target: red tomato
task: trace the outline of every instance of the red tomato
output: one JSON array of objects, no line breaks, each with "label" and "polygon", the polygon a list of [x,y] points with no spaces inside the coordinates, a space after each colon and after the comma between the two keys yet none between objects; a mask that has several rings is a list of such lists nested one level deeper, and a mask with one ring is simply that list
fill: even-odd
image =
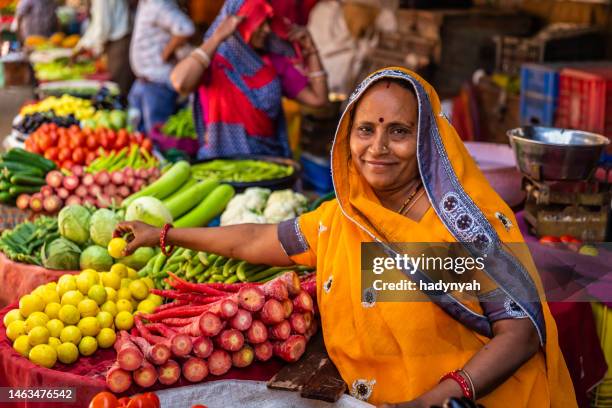
[{"label": "red tomato", "polygon": [[155,393],[151,392],[146,392],[148,393],[144,393],[143,396],[144,397],[148,399],[154,403],[156,408],[160,408],[160,401],[158,397]]},{"label": "red tomato", "polygon": [[60,134],[57,145],[60,148],[68,148],[70,140],[68,135],[66,134]]},{"label": "red tomato", "polygon": [[127,134],[123,134],[119,133],[116,140],[115,145],[114,145],[117,150],[120,150],[128,146],[129,142],[129,138],[128,138]]},{"label": "red tomato", "polygon": [[571,235],[564,235],[560,237],[560,241],[563,243],[579,243],[582,242],[575,237]]},{"label": "red tomato", "polygon": [[148,151],[152,151],[153,145],[152,141],[151,140],[147,138],[148,139],[144,139],[141,145],[144,148]]},{"label": "red tomato", "polygon": [[198,405],[194,405],[190,408],[208,408],[207,406],[200,404],[196,404]]},{"label": "red tomato", "polygon": [[128,397],[123,397],[118,400],[119,404],[119,406],[123,407],[127,407],[130,401],[130,398]]},{"label": "red tomato", "polygon": [[66,169],[72,169],[73,165],[74,167],[74,162],[70,159],[63,162],[60,167]]},{"label": "red tomato", "polygon": [[107,138],[106,134],[102,133],[100,133],[98,137],[98,139],[100,146],[102,146],[105,150],[110,148],[111,145],[108,138]]},{"label": "red tomato", "polygon": [[140,145],[143,141],[144,139],[144,135],[140,132],[135,132],[137,133],[133,134],[133,137],[136,142],[136,143]]},{"label": "red tomato", "polygon": [[58,159],[59,149],[60,148],[55,147],[51,147],[47,149],[44,154],[44,157],[50,160],[54,161]]},{"label": "red tomato", "polygon": [[95,136],[90,134],[86,138],[86,144],[85,142],[86,147],[90,150],[94,150],[97,149],[98,145],[98,141],[97,141]]},{"label": "red tomato", "polygon": [[67,147],[61,147],[58,154],[58,159],[61,163],[62,162],[72,157],[72,151]]},{"label": "red tomato", "polygon": [[51,145],[53,146],[56,146],[59,138],[59,136],[57,132],[53,131],[54,132],[49,132],[48,134],[51,141]]},{"label": "red tomato", "polygon": [[48,134],[41,134],[37,140],[37,144],[40,150],[44,152],[45,151],[50,147],[52,146],[51,139]]},{"label": "red tomato", "polygon": [[39,149],[33,138],[29,137],[31,138],[26,139],[25,144],[26,150],[27,150],[33,153],[40,153]]},{"label": "red tomato", "polygon": [[112,393],[108,392],[101,392],[94,396],[89,405],[89,408],[115,408],[119,406],[118,401],[116,397]]},{"label": "red tomato", "polygon": [[109,143],[110,146],[114,146],[117,139],[117,134],[112,130],[107,130],[106,135],[108,139]]},{"label": "red tomato", "polygon": [[127,406],[129,408],[159,408],[159,406],[155,404],[152,400],[148,398],[143,395],[139,395],[134,397],[133,396]]},{"label": "red tomato", "polygon": [[97,155],[95,151],[88,151],[86,154],[85,161],[86,165],[88,165],[92,163],[97,157]]},{"label": "red tomato", "polygon": [[70,148],[74,149],[78,147],[85,146],[86,140],[84,135],[80,133],[74,133],[70,135],[70,139],[69,146]]},{"label": "red tomato", "polygon": [[81,130],[79,126],[75,125],[71,125],[69,128],[69,131],[73,133],[80,133]]},{"label": "red tomato", "polygon": [[540,243],[545,244],[554,243],[558,243],[562,241],[557,237],[551,236],[542,236],[539,241]]},{"label": "red tomato", "polygon": [[72,153],[72,160],[77,164],[84,164],[86,158],[86,154],[83,148],[79,147],[77,147]]}]

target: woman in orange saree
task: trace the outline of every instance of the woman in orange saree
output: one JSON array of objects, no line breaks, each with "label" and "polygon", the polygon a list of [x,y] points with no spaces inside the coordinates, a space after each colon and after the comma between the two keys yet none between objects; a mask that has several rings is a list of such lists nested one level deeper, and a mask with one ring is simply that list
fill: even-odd
[{"label": "woman in orange saree", "polygon": [[[510,249],[508,244],[524,242],[511,210],[492,189],[441,112],[440,101],[430,85],[413,72],[399,68],[388,68],[370,75],[354,92],[338,127],[332,151],[332,174],[337,198],[314,211],[278,225],[249,224],[217,228],[170,229],[165,239],[169,244],[209,251],[258,263],[285,265],[303,264],[317,267],[317,298],[326,348],[353,396],[380,405],[402,407],[428,407],[441,404],[447,397],[470,395],[486,407],[577,407],[572,384],[558,344],[556,326],[545,301],[534,265],[528,253]],[[427,302],[377,302],[376,292],[362,286],[361,243],[376,243],[391,256],[397,253],[393,243],[460,243],[470,250],[489,255],[483,271],[494,287],[479,295],[477,302],[462,302],[448,293],[423,293],[431,299]],[[160,230],[137,223],[123,223],[118,230],[134,234],[127,252],[144,245],[153,246],[159,241]],[[403,271],[413,282],[427,278]]]}]

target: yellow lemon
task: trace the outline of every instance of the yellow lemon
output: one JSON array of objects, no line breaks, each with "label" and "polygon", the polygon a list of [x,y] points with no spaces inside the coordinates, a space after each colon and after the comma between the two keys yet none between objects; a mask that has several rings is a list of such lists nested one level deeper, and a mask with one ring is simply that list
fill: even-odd
[{"label": "yellow lemon", "polygon": [[27,317],[32,313],[37,311],[41,312],[45,309],[45,304],[43,300],[39,297],[31,294],[28,294],[21,297],[19,303],[19,310],[22,316]]},{"label": "yellow lemon", "polygon": [[129,288],[130,283],[131,285],[132,280],[127,278],[123,278],[122,280],[121,278],[120,288]]},{"label": "yellow lemon", "polygon": [[98,305],[97,304],[94,300],[86,298],[81,301],[78,305],[78,309],[80,313],[81,317],[89,317],[96,316],[99,311]]},{"label": "yellow lemon", "polygon": [[66,342],[57,347],[57,357],[59,361],[65,364],[71,364],[77,361],[79,356],[79,352],[77,346],[71,342]]},{"label": "yellow lemon", "polygon": [[57,354],[54,348],[46,344],[38,344],[31,349],[29,353],[29,360],[36,364],[47,368],[51,368],[56,363],[57,359]]},{"label": "yellow lemon", "polygon": [[39,285],[39,286],[34,289],[34,290],[30,292],[30,294],[35,295],[41,298],[42,300],[43,296],[43,293],[45,289],[45,285]]},{"label": "yellow lemon", "polygon": [[50,282],[45,285],[47,289],[53,290],[57,292],[57,282]]},{"label": "yellow lemon", "polygon": [[116,335],[115,331],[109,328],[102,328],[96,338],[99,348],[107,348],[112,347],[116,339]]},{"label": "yellow lemon", "polygon": [[138,273],[135,269],[127,267],[127,277],[130,279],[134,280],[139,278]]},{"label": "yellow lemon", "polygon": [[103,286],[99,284],[98,284],[91,286],[91,287],[88,292],[87,296],[91,299],[95,301],[98,305],[102,305],[106,301],[108,296],[107,292]]},{"label": "yellow lemon", "polygon": [[125,299],[126,300],[130,300],[132,299],[132,295],[130,290],[129,287],[121,287],[117,292],[117,300]]},{"label": "yellow lemon", "polygon": [[26,330],[28,333],[35,327],[41,326],[45,326],[49,320],[48,316],[42,312],[34,312],[26,319],[25,324]]},{"label": "yellow lemon", "polygon": [[146,298],[149,294],[149,289],[147,285],[143,282],[140,280],[134,280],[136,281],[132,281],[129,285],[129,289],[132,295],[132,297],[138,300],[142,300]]},{"label": "yellow lemon", "polygon": [[77,288],[75,276],[69,274],[65,274],[60,277],[57,284],[57,292],[60,297],[64,295],[67,292],[78,289]]},{"label": "yellow lemon", "polygon": [[94,337],[88,336],[84,336],[79,343],[78,347],[80,354],[84,356],[88,356],[92,355],[96,351],[98,347],[97,341]]},{"label": "yellow lemon", "polygon": [[80,301],[84,298],[83,294],[79,291],[75,290],[72,290],[67,292],[62,296],[61,300],[61,304],[64,305],[72,305],[76,307],[77,307]]},{"label": "yellow lemon", "polygon": [[101,328],[108,328],[112,327],[114,320],[114,316],[110,313],[106,311],[100,311],[96,317],[99,323]]},{"label": "yellow lemon", "polygon": [[156,306],[152,301],[148,300],[145,299],[139,303],[137,307],[137,311],[149,314],[153,313],[156,307]]},{"label": "yellow lemon", "polygon": [[3,319],[3,323],[5,327],[9,327],[7,326],[14,321],[19,320],[24,320],[24,318],[21,314],[19,310],[20,309],[13,309],[7,313],[4,317]]},{"label": "yellow lemon", "polygon": [[127,311],[120,311],[115,318],[115,325],[118,330],[130,330],[132,327],[134,322],[133,317],[131,313]]},{"label": "yellow lemon", "polygon": [[163,303],[163,299],[161,296],[154,294],[149,294],[146,299],[146,300],[150,300],[152,302],[157,306],[161,306]]},{"label": "yellow lemon", "polygon": [[31,346],[35,346],[41,344],[47,344],[50,336],[49,331],[46,327],[39,326],[33,328],[28,334],[28,338]]},{"label": "yellow lemon", "polygon": [[60,297],[55,289],[50,288],[46,286],[44,286],[40,296],[46,304],[53,303],[59,303],[60,301]]},{"label": "yellow lemon", "polygon": [[80,342],[82,335],[79,329],[76,326],[72,325],[71,326],[67,326],[62,329],[60,336],[60,340],[64,343],[70,342],[76,345]]},{"label": "yellow lemon", "polygon": [[121,278],[117,273],[113,272],[108,272],[102,276],[102,282],[105,287],[110,287],[116,290],[118,290],[121,286]]},{"label": "yellow lemon", "polygon": [[50,336],[59,338],[61,334],[61,332],[64,327],[64,326],[63,322],[58,319],[54,319],[47,322],[46,326],[49,331],[50,335]]},{"label": "yellow lemon", "polygon": [[44,313],[50,318],[48,319],[53,319],[58,318],[60,308],[62,307],[60,303],[56,303],[54,302],[52,303],[48,303],[45,308]]},{"label": "yellow lemon", "polygon": [[62,344],[58,337],[50,337],[47,344],[51,346],[57,351],[58,346]]},{"label": "yellow lemon", "polygon": [[96,270],[92,269],[85,269],[78,275],[82,275],[87,276],[89,281],[90,281],[91,285],[98,284],[100,283],[100,279],[99,274]]},{"label": "yellow lemon", "polygon": [[118,312],[115,302],[111,301],[107,301],[101,306],[100,310],[104,312],[108,312],[109,313],[114,317]]},{"label": "yellow lemon", "polygon": [[124,256],[124,251],[127,245],[127,242],[122,238],[113,238],[109,243],[107,248],[109,253],[112,257],[116,259],[120,258]]},{"label": "yellow lemon", "polygon": [[27,358],[31,349],[30,343],[27,335],[21,335],[14,341],[13,346],[13,347],[18,353]]},{"label": "yellow lemon", "polygon": [[87,295],[88,292],[90,288],[94,284],[90,279],[89,275],[81,273],[81,274],[77,275],[76,280],[77,288],[83,295]]},{"label": "yellow lemon", "polygon": [[75,306],[71,305],[65,305],[61,307],[58,315],[59,319],[64,323],[68,325],[73,325],[77,324],[80,319],[80,314],[78,310]]},{"label": "yellow lemon", "polygon": [[26,325],[24,321],[20,320],[16,320],[16,321],[11,322],[6,329],[6,334],[8,338],[12,341],[14,341],[19,337],[27,333],[26,329]]},{"label": "yellow lemon", "polygon": [[96,317],[85,317],[78,322],[78,327],[81,332],[82,336],[95,336],[99,333],[100,329],[100,324]]},{"label": "yellow lemon", "polygon": [[121,299],[116,302],[116,305],[118,312],[126,311],[131,313],[133,310],[133,306],[131,302],[131,301],[125,299]]},{"label": "yellow lemon", "polygon": [[118,263],[113,265],[110,269],[110,272],[114,272],[118,274],[121,278],[127,278],[128,276],[128,268],[124,265],[120,263]]},{"label": "yellow lemon", "polygon": [[155,287],[153,280],[149,277],[148,276],[140,279],[143,283],[145,283],[149,289],[154,289]]}]

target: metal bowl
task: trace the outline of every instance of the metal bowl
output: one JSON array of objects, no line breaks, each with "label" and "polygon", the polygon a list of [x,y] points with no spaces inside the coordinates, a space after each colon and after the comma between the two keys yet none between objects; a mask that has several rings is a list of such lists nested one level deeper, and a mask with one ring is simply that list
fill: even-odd
[{"label": "metal bowl", "polygon": [[526,126],[509,130],[507,134],[515,154],[519,170],[524,174],[536,180],[584,180],[590,177],[596,166],[606,145],[610,143],[606,137],[596,134],[582,131],[556,128]]}]

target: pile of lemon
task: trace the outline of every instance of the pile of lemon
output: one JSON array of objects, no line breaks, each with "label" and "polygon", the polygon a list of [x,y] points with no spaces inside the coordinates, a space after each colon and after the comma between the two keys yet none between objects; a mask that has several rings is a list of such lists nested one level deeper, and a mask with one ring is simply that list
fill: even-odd
[{"label": "pile of lemon", "polygon": [[37,112],[48,112],[52,110],[54,111],[56,116],[67,116],[72,113],[78,120],[88,119],[94,116],[96,111],[91,101],[66,94],[60,97],[50,96],[37,103],[24,106],[20,111],[20,115],[33,114]]},{"label": "pile of lemon", "polygon": [[22,296],[19,302],[19,309],[10,310],[3,319],[7,336],[13,343],[13,348],[34,363],[47,368],[53,367],[58,360],[62,363],[69,364],[76,362],[80,355],[89,357],[99,348],[111,348],[116,340],[115,330],[130,330],[134,324],[133,315],[138,312],[151,313],[162,303],[162,298],[148,291],[155,286],[150,278],[139,278],[136,271],[121,264],[114,264],[109,272],[97,272],[91,269],[84,270],[78,275],[64,274],[58,281],[39,286],[29,294]]}]

